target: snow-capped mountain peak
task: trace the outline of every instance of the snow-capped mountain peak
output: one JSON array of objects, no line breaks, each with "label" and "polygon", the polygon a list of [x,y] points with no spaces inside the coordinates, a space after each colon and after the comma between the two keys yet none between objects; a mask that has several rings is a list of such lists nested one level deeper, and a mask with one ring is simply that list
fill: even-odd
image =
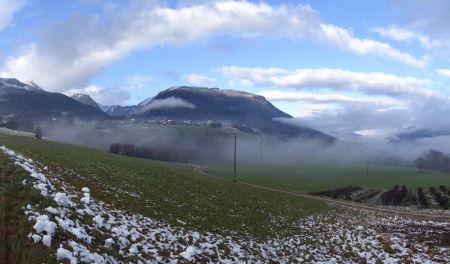
[{"label": "snow-capped mountain peak", "polygon": [[30,91],[43,91],[43,89],[41,88],[33,82],[31,80],[30,84],[25,84],[14,78],[0,78],[0,88],[6,87],[7,88],[22,89]]}]

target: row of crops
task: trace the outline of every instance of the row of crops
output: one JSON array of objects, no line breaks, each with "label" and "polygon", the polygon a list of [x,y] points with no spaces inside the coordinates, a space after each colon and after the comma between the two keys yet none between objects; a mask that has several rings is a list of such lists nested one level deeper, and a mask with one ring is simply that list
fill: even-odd
[{"label": "row of crops", "polygon": [[347,186],[325,191],[312,193],[316,195],[331,197],[331,198],[351,201],[370,204],[379,205],[399,206],[408,207],[428,208],[437,209],[442,209],[446,210],[450,208],[450,188],[444,185],[436,187],[432,186],[426,189],[422,187],[411,189],[404,185],[400,186],[396,184],[393,188],[383,191],[375,189],[370,189],[357,186]]}]

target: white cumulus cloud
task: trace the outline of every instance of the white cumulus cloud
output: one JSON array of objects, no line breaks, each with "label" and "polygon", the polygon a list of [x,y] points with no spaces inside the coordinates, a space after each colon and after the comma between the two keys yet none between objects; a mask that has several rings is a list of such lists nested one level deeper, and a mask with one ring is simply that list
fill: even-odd
[{"label": "white cumulus cloud", "polygon": [[377,55],[389,59],[400,62],[413,67],[420,68],[427,67],[428,61],[426,57],[419,59],[408,53],[402,52],[397,49],[393,48],[390,44],[369,39],[362,39],[352,36],[349,30],[335,25],[322,23],[320,25],[320,29],[318,36],[319,39],[323,39],[334,44],[342,49],[350,51],[360,55]]},{"label": "white cumulus cloud", "polygon": [[111,88],[106,88],[100,87],[96,85],[90,85],[82,89],[73,89],[68,91],[66,94],[71,95],[79,93],[84,94],[88,94],[92,98],[98,103],[102,105],[119,105],[130,99],[130,95],[128,91],[124,89],[119,87]]},{"label": "white cumulus cloud", "polygon": [[22,9],[23,5],[25,4],[23,0],[12,0],[14,1],[8,0],[0,0],[0,31],[1,31],[7,27],[11,22],[15,13]]},{"label": "white cumulus cloud", "polygon": [[371,72],[367,73],[359,72],[355,72],[339,69],[322,68],[316,69],[299,69],[291,71],[280,69],[275,70],[256,68],[230,66],[220,68],[219,71],[233,80],[239,82],[243,85],[260,86],[274,86],[282,88],[310,89],[319,88],[323,88],[340,91],[354,91],[366,94],[372,94],[392,96],[411,95],[431,95],[434,93],[424,87],[432,83],[430,79],[421,79],[409,76],[400,77],[395,75],[378,72]]},{"label": "white cumulus cloud", "polygon": [[216,82],[217,80],[211,77],[199,74],[189,74],[184,76],[184,78],[189,82],[195,85],[202,85]]},{"label": "white cumulus cloud", "polygon": [[290,124],[309,127],[313,127],[319,130],[342,139],[348,138],[353,133],[361,131],[384,131],[385,137],[394,132],[403,126],[411,124],[412,112],[403,108],[380,109],[371,105],[348,105],[344,107],[336,109],[324,109],[321,111],[316,111],[309,115],[303,116],[302,118],[286,119],[279,120]]},{"label": "white cumulus cloud", "polygon": [[128,87],[126,88],[137,89],[141,89],[146,87],[150,83],[154,80],[153,77],[145,75],[130,75],[126,77],[126,78],[124,86]]},{"label": "white cumulus cloud", "polygon": [[125,57],[134,51],[159,45],[173,45],[178,46],[219,36],[227,35],[247,38],[264,37],[273,37],[295,39],[304,39],[316,42],[322,42],[351,52],[358,55],[374,55],[415,67],[425,67],[426,61],[400,51],[385,43],[363,38],[355,37],[350,30],[325,22],[316,11],[308,5],[271,5],[263,3],[253,3],[246,1],[210,1],[173,8],[159,5],[156,1],[130,1],[121,4],[105,5],[100,13],[90,14],[73,14],[43,30],[38,40],[23,46],[19,54],[8,58],[0,71],[0,76],[9,76],[24,80],[33,80],[44,88],[54,91],[65,91],[87,86],[92,78],[108,66]]},{"label": "white cumulus cloud", "polygon": [[263,91],[257,93],[263,96],[267,99],[271,101],[287,101],[289,102],[304,101],[316,103],[338,103],[359,104],[383,106],[397,106],[401,104],[399,101],[392,98],[382,98],[362,96],[353,96],[338,94],[321,94],[311,93],[295,92],[273,91]]},{"label": "white cumulus cloud", "polygon": [[439,69],[435,71],[437,72],[437,73],[442,76],[449,77],[450,77],[450,69]]},{"label": "white cumulus cloud", "polygon": [[177,97],[167,97],[169,98],[161,99],[156,99],[152,100],[149,104],[145,105],[141,111],[146,111],[156,109],[165,109],[178,108],[182,108],[195,109],[196,107],[195,105],[187,101]]},{"label": "white cumulus cloud", "polygon": [[429,37],[419,33],[417,33],[408,29],[396,27],[391,27],[387,28],[376,28],[372,29],[379,34],[384,37],[392,39],[399,42],[406,42],[417,41],[423,47],[428,49],[439,44],[437,41],[432,41]]}]

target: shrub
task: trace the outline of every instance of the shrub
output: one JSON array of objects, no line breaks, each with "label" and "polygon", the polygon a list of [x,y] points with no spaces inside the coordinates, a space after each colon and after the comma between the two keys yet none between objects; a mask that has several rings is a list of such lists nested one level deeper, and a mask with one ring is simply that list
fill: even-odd
[{"label": "shrub", "polygon": [[445,172],[450,172],[450,157],[447,155],[443,153],[436,150],[430,150],[421,155],[417,160],[416,158],[415,165],[420,169],[428,169],[440,171]]},{"label": "shrub", "polygon": [[[381,195],[381,203],[385,205],[396,205],[400,203],[403,199],[405,194],[407,193],[403,194],[402,193],[399,186],[395,184],[394,188],[389,190],[385,192]],[[406,191],[406,186],[405,189]]]},{"label": "shrub", "polygon": [[426,198],[422,187],[419,187],[417,193],[417,201],[420,206],[426,208],[428,208],[428,202]]},{"label": "shrub", "polygon": [[411,190],[408,190],[407,199],[406,201],[407,205],[417,205],[417,199],[416,197]]},{"label": "shrub", "polygon": [[118,154],[120,153],[121,145],[122,144],[116,143],[115,144],[111,144],[110,149],[109,147],[109,152],[111,153]]},{"label": "shrub", "polygon": [[405,185],[402,185],[401,189],[396,191],[393,196],[392,200],[392,204],[395,205],[405,205],[404,200],[407,194],[407,189]]},{"label": "shrub", "polygon": [[358,196],[356,200],[354,201],[359,202],[367,201],[373,198],[379,194],[381,192],[378,190],[370,190]]},{"label": "shrub", "polygon": [[336,189],[319,192],[312,193],[315,195],[319,195],[331,197],[335,199],[336,199],[343,196],[345,200],[351,200],[351,196],[350,195],[354,192],[362,189],[362,187],[358,186],[348,186],[339,188]]},{"label": "shrub", "polygon": [[436,201],[441,207],[445,209],[449,209],[449,203],[448,198],[441,193],[437,191],[434,187],[430,187],[430,191],[433,195]]},{"label": "shrub", "polygon": [[35,129],[35,137],[38,139],[42,139],[43,134],[42,131],[41,127],[40,126],[36,126],[38,127]]}]

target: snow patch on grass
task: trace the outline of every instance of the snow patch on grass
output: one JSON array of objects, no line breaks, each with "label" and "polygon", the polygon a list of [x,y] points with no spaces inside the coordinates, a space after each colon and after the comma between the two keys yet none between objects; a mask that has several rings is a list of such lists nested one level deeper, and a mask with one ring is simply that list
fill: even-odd
[{"label": "snow patch on grass", "polygon": [[68,197],[66,193],[59,192],[54,195],[54,201],[60,205],[63,206],[68,206],[68,207],[73,205],[73,204]]},{"label": "snow patch on grass", "polygon": [[74,256],[73,258],[72,252],[68,250],[63,248],[64,247],[61,247],[57,249],[57,260],[60,261],[67,260],[72,264],[76,264],[77,262],[76,258]]},{"label": "snow patch on grass", "polygon": [[[34,224],[35,234],[29,234],[34,243],[42,242],[50,247],[53,239],[61,233],[58,238],[61,244],[55,251],[59,261],[98,263],[126,263],[131,262],[154,263],[165,262],[172,263],[189,261],[193,262],[234,263],[238,262],[261,263],[276,261],[283,263],[300,262],[338,263],[354,262],[381,263],[415,262],[450,262],[450,253],[448,248],[421,243],[408,237],[414,231],[419,232],[438,228],[444,234],[450,234],[450,224],[412,221],[401,218],[380,216],[363,210],[342,212],[338,210],[327,214],[305,217],[292,226],[292,235],[288,236],[273,237],[264,241],[250,237],[224,236],[214,233],[206,232],[200,233],[196,231],[178,227],[137,214],[131,214],[115,208],[109,204],[93,199],[87,187],[83,187],[80,192],[67,185],[56,175],[44,174],[33,161],[4,147],[0,147],[1,150],[15,160],[15,164],[21,167],[29,173],[33,182],[33,188],[39,190],[42,195],[52,197],[58,206],[46,208],[40,212],[32,205],[27,205],[23,211]],[[273,218],[274,223],[280,220]]]},{"label": "snow patch on grass", "polygon": [[202,252],[196,248],[192,246],[189,246],[186,250],[181,253],[180,256],[181,256],[185,259],[189,261],[193,261],[194,260],[194,256]]}]

